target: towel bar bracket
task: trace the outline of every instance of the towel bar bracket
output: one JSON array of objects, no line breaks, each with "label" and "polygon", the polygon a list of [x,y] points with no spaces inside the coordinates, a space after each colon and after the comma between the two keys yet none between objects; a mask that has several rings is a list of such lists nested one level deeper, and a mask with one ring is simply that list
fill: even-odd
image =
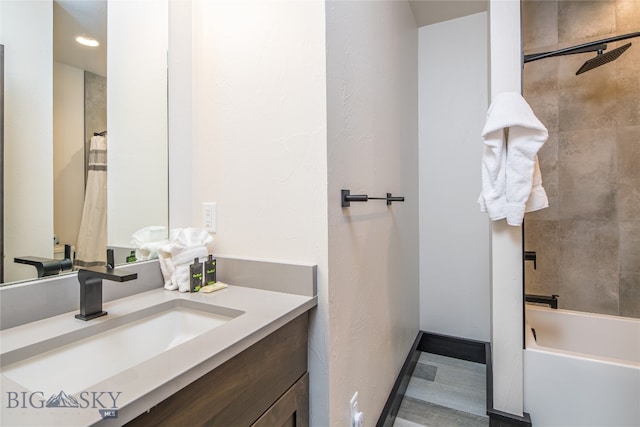
[{"label": "towel bar bracket", "polygon": [[386,193],[386,197],[370,197],[366,194],[362,195],[351,195],[350,190],[346,190],[342,189],[341,192],[341,207],[350,207],[350,202],[366,202],[369,200],[385,200],[387,205],[392,205],[392,202],[404,202],[405,199],[404,196],[394,196],[390,193]]}]

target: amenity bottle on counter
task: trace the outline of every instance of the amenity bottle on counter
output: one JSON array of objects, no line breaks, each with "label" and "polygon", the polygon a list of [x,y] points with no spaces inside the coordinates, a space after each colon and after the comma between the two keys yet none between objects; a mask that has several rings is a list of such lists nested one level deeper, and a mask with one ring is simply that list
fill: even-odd
[{"label": "amenity bottle on counter", "polygon": [[203,265],[198,258],[194,258],[194,262],[190,267],[190,292],[198,292],[202,286],[203,280]]},{"label": "amenity bottle on counter", "polygon": [[208,258],[204,264],[204,285],[211,285],[216,283],[216,266],[217,262],[213,255],[209,254]]}]

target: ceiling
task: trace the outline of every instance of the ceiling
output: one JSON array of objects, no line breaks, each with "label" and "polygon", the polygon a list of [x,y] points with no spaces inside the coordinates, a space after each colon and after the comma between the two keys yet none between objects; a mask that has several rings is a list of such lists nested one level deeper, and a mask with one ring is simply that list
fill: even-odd
[{"label": "ceiling", "polygon": [[481,12],[488,10],[488,0],[414,0],[409,2],[413,12],[418,27],[429,25]]},{"label": "ceiling", "polygon": [[[92,72],[102,76],[106,76],[107,28],[107,0],[55,0],[53,12],[54,20],[54,59],[59,62]],[[75,41],[75,37],[83,34],[94,37],[100,42],[100,46],[93,48],[80,45]]]},{"label": "ceiling", "polygon": [[[107,21],[107,0],[54,0],[54,60],[106,77]],[[419,27],[433,24],[485,11],[488,9],[488,0],[409,0],[416,22]],[[100,42],[100,46],[96,48],[82,46],[75,42],[75,36],[83,34],[92,36]]]}]

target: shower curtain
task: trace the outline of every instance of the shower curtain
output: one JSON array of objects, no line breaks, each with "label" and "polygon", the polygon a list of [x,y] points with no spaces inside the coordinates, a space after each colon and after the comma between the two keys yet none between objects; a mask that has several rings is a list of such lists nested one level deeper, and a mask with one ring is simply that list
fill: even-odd
[{"label": "shower curtain", "polygon": [[82,267],[101,265],[105,265],[106,261],[107,237],[107,145],[105,136],[96,135],[91,138],[89,155],[87,179],[84,204],[76,247],[75,266]]}]

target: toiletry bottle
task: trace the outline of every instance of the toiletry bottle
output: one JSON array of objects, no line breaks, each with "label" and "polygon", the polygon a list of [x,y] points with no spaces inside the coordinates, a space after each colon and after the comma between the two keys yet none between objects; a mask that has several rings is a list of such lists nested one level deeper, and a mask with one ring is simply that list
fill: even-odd
[{"label": "toiletry bottle", "polygon": [[135,251],[131,251],[130,255],[126,257],[126,262],[129,263],[136,262],[137,260],[137,259],[135,255]]},{"label": "toiletry bottle", "polygon": [[217,262],[213,255],[209,254],[208,258],[204,264],[204,272],[205,270],[204,279],[204,285],[211,285],[216,283],[216,267]]},{"label": "toiletry bottle", "polygon": [[198,292],[202,286],[203,276],[203,264],[199,262],[199,258],[195,258],[193,263],[190,267],[190,292]]}]

